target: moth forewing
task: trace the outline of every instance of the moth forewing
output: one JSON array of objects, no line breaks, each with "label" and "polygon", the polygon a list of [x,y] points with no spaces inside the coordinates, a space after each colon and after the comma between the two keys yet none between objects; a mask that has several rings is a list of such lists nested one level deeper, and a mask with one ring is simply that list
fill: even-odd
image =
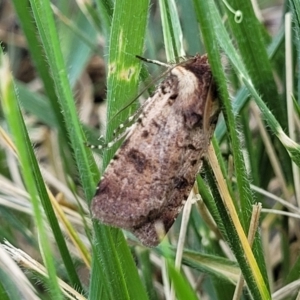
[{"label": "moth forewing", "polygon": [[197,55],[194,59],[187,61],[171,69],[165,80],[160,84],[152,97],[148,98],[140,116],[128,133],[122,145],[108,166],[100,183],[92,203],[92,210],[93,216],[106,224],[130,230],[147,246],[156,246],[159,242],[155,224],[159,222],[163,224],[166,232],[170,229],[180,211],[192,188],[197,174],[202,164],[202,158],[206,151],[215,126],[216,120],[219,113],[217,107],[218,102],[214,96],[216,90],[206,55],[201,56]]}]

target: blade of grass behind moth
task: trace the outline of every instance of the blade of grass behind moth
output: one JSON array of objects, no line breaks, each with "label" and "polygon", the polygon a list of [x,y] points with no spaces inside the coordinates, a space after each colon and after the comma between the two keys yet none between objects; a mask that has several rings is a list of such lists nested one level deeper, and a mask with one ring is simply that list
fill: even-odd
[{"label": "blade of grass behind moth", "polygon": [[83,1],[77,1],[77,3],[80,8],[87,18],[88,20],[89,18],[90,22],[98,33],[102,31],[102,21],[96,10],[94,9],[93,2]]},{"label": "blade of grass behind moth", "polygon": [[[95,34],[96,32],[87,19],[81,12],[75,16],[75,21],[72,15],[72,20],[66,15],[61,12],[56,6],[52,4],[51,6],[54,13],[59,19],[73,34],[76,38],[77,42],[82,43],[87,46],[89,50],[100,55],[101,53],[99,47],[95,42],[96,38]],[[70,56],[74,50],[75,53],[79,51],[75,47],[72,47],[70,52]],[[86,64],[85,58],[80,64]],[[72,79],[69,81],[73,82]],[[69,65],[72,67],[72,64]],[[75,45],[78,46],[78,44]]]},{"label": "blade of grass behind moth", "polygon": [[174,61],[180,57],[185,55],[183,48],[182,32],[178,14],[174,0],[170,0],[166,1],[160,0],[159,2],[161,13],[162,24],[164,39],[164,43],[167,57],[167,61]]},{"label": "blade of grass behind moth", "polygon": [[170,278],[174,284],[173,284],[176,294],[176,299],[182,300],[189,299],[194,300],[198,299],[196,294],[195,292],[181,272],[175,268],[173,262],[168,262],[167,267],[168,265],[168,271]]},{"label": "blade of grass behind moth", "polygon": [[154,267],[150,259],[150,256],[152,252],[148,249],[143,249],[139,247],[139,248],[136,249],[137,257],[141,271],[141,276],[144,284],[146,288],[147,294],[150,300],[158,299],[157,291],[156,290],[154,286],[154,282],[153,277]]},{"label": "blade of grass behind moth", "polygon": [[[183,257],[183,265],[188,266],[192,268],[208,275],[213,279],[213,293],[221,296],[217,299],[231,299],[234,291],[234,287],[233,284],[237,282],[240,274],[240,270],[237,263],[226,258],[209,254],[202,253],[188,250],[185,250]],[[169,261],[175,258],[176,249],[172,247],[171,249],[166,250],[160,245],[159,247],[155,248],[155,252],[169,257]]]},{"label": "blade of grass behind moth", "polygon": [[213,18],[216,16],[211,12],[207,13],[209,6],[206,1],[206,5],[202,5],[195,3],[195,5],[198,12],[198,19],[200,23],[203,36],[209,57],[209,61],[215,78],[217,82],[219,93],[221,97],[223,108],[224,106],[223,112],[232,148],[234,159],[235,171],[237,178],[238,187],[241,206],[241,221],[244,227],[247,229],[247,223],[249,222],[250,214],[245,212],[249,208],[251,207],[252,196],[250,190],[249,182],[241,150],[242,149],[236,129],[237,127],[228,93],[226,81],[224,74],[223,68],[220,61],[218,46],[216,43],[216,39],[212,29],[213,25],[210,20],[207,20],[210,13]]},{"label": "blade of grass behind moth", "polygon": [[[232,102],[233,109],[234,115],[237,115],[243,108],[248,102],[249,98],[249,93],[248,89],[244,86],[239,89],[240,90],[236,93],[235,97]],[[271,43],[268,48],[268,58],[271,62],[273,60],[276,53],[280,48],[283,42],[284,38],[284,32],[283,28],[281,28],[278,33],[273,39]],[[215,132],[215,137],[216,135],[218,141],[222,140],[226,132],[226,128],[225,124],[224,119],[220,119],[218,123]]]},{"label": "blade of grass behind moth", "polygon": [[[218,12],[213,1],[204,1],[198,2],[194,1],[198,19],[200,23],[212,70],[218,85],[219,91],[224,109],[224,115],[232,147],[234,162],[240,201],[241,205],[241,209],[239,212],[245,231],[248,231],[252,201],[252,195],[241,149],[240,141],[236,129],[235,120],[232,109],[227,90],[226,82],[219,56],[218,45],[216,41],[216,34],[221,35],[220,30],[225,31]],[[235,254],[239,262],[250,290],[256,299],[269,299],[270,295],[268,290],[267,283],[262,279],[268,277],[263,277],[248,244],[247,253],[248,256],[246,260],[241,249],[233,248]],[[258,254],[258,260],[263,273],[266,274],[261,246],[256,248],[259,250],[254,252]],[[240,237],[247,241],[244,231],[239,231]],[[254,261],[254,264],[250,264],[249,261]],[[237,218],[236,224],[240,224]]]},{"label": "blade of grass behind moth", "polygon": [[[17,89],[22,100],[22,107],[27,113],[31,113],[38,118],[38,120],[45,124],[51,128],[55,128],[58,127],[57,120],[54,114],[50,104],[46,96],[32,91],[28,89],[27,85],[16,80],[15,85]],[[47,111],[47,114],[44,112]]]},{"label": "blade of grass behind moth", "polygon": [[95,0],[97,11],[99,16],[102,21],[102,30],[106,41],[107,40],[109,39],[109,35],[113,13],[113,1],[109,0]]},{"label": "blade of grass behind moth", "polygon": [[[201,177],[202,176],[197,176],[197,182],[201,196],[213,219],[216,224],[209,224],[212,222],[204,215],[203,219],[208,220],[209,229],[213,231],[217,238],[202,246],[205,250],[204,251],[209,253],[212,252],[219,257],[212,257],[211,262],[210,262],[208,257],[205,261],[206,266],[204,268],[207,273],[211,275],[212,279],[212,283],[215,293],[220,296],[217,298],[231,299],[234,292],[233,282],[213,280],[216,277],[221,277],[228,272],[232,272],[230,267],[229,270],[227,264],[222,264],[224,270],[220,272],[219,268],[222,269],[222,266],[215,267],[215,260],[226,260],[222,256],[227,253],[220,245],[220,239],[222,235],[226,241],[230,240],[227,236],[229,229],[228,227],[225,231],[225,226],[227,227],[228,223],[223,219],[223,211],[219,208],[220,202],[223,206],[221,198],[215,183],[215,179],[212,174],[211,170],[205,161],[203,168],[205,175],[205,183]],[[230,274],[228,280],[232,279],[232,274]],[[183,260],[187,259],[185,252]],[[201,257],[199,257],[199,258],[201,262]],[[227,261],[228,263],[232,263]]]},{"label": "blade of grass behind moth", "polygon": [[[300,37],[300,3],[297,1],[291,1],[293,0],[289,1],[292,9],[293,17],[295,26],[294,27],[294,34],[296,35],[296,39],[295,40],[299,41]],[[291,283],[299,278],[300,260],[300,259],[299,255],[297,259],[291,267],[288,276],[286,277],[285,284]],[[297,92],[298,98],[298,103],[293,103],[299,118],[299,110],[300,96],[299,92],[300,90],[300,79],[298,75],[298,85],[297,89],[298,93]],[[300,58],[300,46],[298,42],[296,43],[297,55],[297,60],[299,64]]]},{"label": "blade of grass behind moth", "polygon": [[[265,29],[257,19],[254,13],[251,1],[235,0],[231,0],[230,3],[233,7],[239,9],[242,13],[242,18],[241,22],[235,22],[235,15],[227,10],[228,14],[228,19],[231,29],[231,31],[235,38],[235,41],[239,51],[240,57],[244,64],[248,74],[252,81],[256,89],[263,97],[265,103],[272,112],[277,120],[280,120],[281,125],[283,128],[287,128],[287,113],[286,104],[281,99],[278,93],[274,78],[271,64],[267,54],[266,41],[270,41],[270,37],[266,35]],[[275,144],[273,145],[280,154],[281,160],[281,165],[285,173],[291,174],[291,169],[290,158],[281,144]],[[262,162],[264,157],[264,151],[257,152],[257,161]],[[259,173],[260,177],[258,181],[262,182],[265,177],[263,173]]]},{"label": "blade of grass behind moth", "polygon": [[[215,198],[216,195],[212,195],[209,188],[208,187],[212,188],[216,185],[213,185],[214,181],[214,179],[212,178],[208,178],[209,173],[205,172],[206,178],[205,182],[202,177],[198,175],[196,178],[197,183],[199,192],[203,200],[203,201],[211,215],[213,219],[217,225],[218,229],[219,230],[225,235],[226,235],[226,231],[224,229],[224,225],[221,217],[217,208],[217,206]],[[202,168],[206,171],[205,164]]]},{"label": "blade of grass behind moth", "polygon": [[230,191],[231,195],[233,194],[230,183],[230,178],[228,178],[228,171],[227,173],[228,165],[226,169],[224,158],[223,160],[223,158],[221,150],[216,138],[214,135],[211,141],[211,145],[212,143],[213,147],[215,150],[219,165],[222,172],[224,178],[227,182],[228,187]]},{"label": "blade of grass behind moth", "polygon": [[[213,170],[222,199],[222,201],[218,201],[217,207],[224,223],[226,226],[226,232],[232,249],[239,263],[244,276],[247,280],[248,287],[255,299],[271,299],[269,292],[266,287],[258,265],[247,240],[244,230],[241,225],[225,181],[218,167],[218,163],[212,147],[208,151],[208,159]],[[214,198],[218,200],[219,196]]]},{"label": "blade of grass behind moth", "polygon": [[273,113],[276,118],[282,120],[282,126],[286,127],[287,123],[286,112],[286,107],[282,101],[280,101],[276,85],[274,79],[271,64],[267,54],[266,43],[271,40],[269,36],[267,36],[265,29],[257,19],[254,12],[251,1],[237,0],[229,0],[228,3],[233,9],[241,11],[242,15],[242,18],[240,22],[236,22],[236,15],[225,8],[231,30],[238,48],[241,57],[250,77],[253,81],[254,86],[263,94],[267,105]]},{"label": "blade of grass behind moth", "polygon": [[[148,14],[148,10],[149,0],[144,0],[135,2],[128,0],[117,0],[115,3],[111,27],[109,46],[107,89],[107,118],[108,122],[106,130],[106,140],[112,140],[114,130],[122,123],[126,120],[131,112],[132,108],[124,110],[118,115],[118,118],[111,119],[127,102],[137,94],[139,73],[140,74],[141,62],[134,56],[142,54]],[[90,295],[91,299],[97,299],[99,280],[97,273],[99,273],[98,266],[102,267],[105,273],[105,282],[108,295],[113,299],[148,299],[145,290],[138,275],[136,267],[121,230],[107,227],[94,221],[95,237],[98,246],[94,255],[94,264],[92,270],[90,290]],[[103,159],[103,168],[106,168],[116,149],[116,146],[104,152]],[[105,234],[104,230],[99,228],[105,228],[111,234]],[[99,260],[98,265],[96,260]]]},{"label": "blade of grass behind moth", "polygon": [[[162,26],[167,59],[169,61],[174,61],[180,57],[178,56],[184,56],[185,54],[183,47],[182,32],[179,17],[176,6],[174,0],[170,0],[164,1],[160,0],[159,2],[162,22]],[[173,298],[174,296],[174,291],[176,291],[177,296],[179,299],[180,294],[178,294],[180,289],[180,285],[184,282],[183,275],[179,274],[178,273],[179,277],[176,277],[177,271],[173,271],[174,262],[168,259],[167,255],[167,251],[165,251],[164,254],[166,261],[167,266],[166,268],[166,272],[171,272],[169,275],[172,281],[171,287],[169,291],[170,293],[170,297]],[[178,245],[178,248],[183,248],[183,245]],[[185,292],[189,293],[188,288]],[[181,242],[185,242],[182,239]],[[179,255],[178,251],[176,255]],[[180,277],[182,281],[179,280]],[[190,297],[193,297],[191,294]]]},{"label": "blade of grass behind moth", "polygon": [[[66,16],[62,19],[67,19],[69,26],[64,26],[60,23],[59,31],[60,35],[64,37],[61,41],[61,46],[66,63],[69,81],[73,89],[83,72],[90,59],[93,52],[99,53],[100,51],[97,38],[97,32],[94,28],[90,23],[86,16],[79,10],[76,14],[71,14],[72,21]],[[54,13],[56,11],[53,9]]]},{"label": "blade of grass behind moth", "polygon": [[286,135],[283,130],[279,123],[272,113],[263,101],[260,96],[253,84],[251,79],[248,74],[235,49],[219,17],[213,21],[214,28],[218,28],[217,35],[218,41],[221,47],[225,52],[234,67],[239,75],[242,81],[247,88],[250,93],[261,111],[265,120],[269,126],[271,130],[277,137],[288,152],[292,160],[300,167],[300,146]]},{"label": "blade of grass behind moth", "polygon": [[180,17],[182,28],[184,40],[185,49],[188,54],[204,53],[205,51],[204,46],[202,42],[199,38],[194,38],[200,36],[198,22],[195,14],[193,5],[192,1],[180,0],[175,2],[177,3],[178,11],[180,11]]},{"label": "blade of grass behind moth", "polygon": [[282,128],[271,112],[265,104],[259,95],[252,83],[250,79],[246,77],[242,77],[242,80],[249,90],[261,111],[262,115],[272,131],[278,138],[282,144],[288,152],[290,157],[297,166],[300,167],[300,145],[287,136],[284,132]]},{"label": "blade of grass behind moth", "polygon": [[[296,42],[295,42],[297,53],[297,65],[299,65],[300,61],[300,42],[299,44],[300,36],[300,2],[296,0],[291,0],[289,1],[293,17],[294,32],[295,36],[294,41],[298,41]],[[298,95],[297,100],[299,105],[300,101],[300,78],[298,75],[297,84],[297,93],[294,93]]]},{"label": "blade of grass behind moth", "polygon": [[[201,272],[208,274],[218,283],[218,281],[223,281],[232,287],[232,284],[236,283],[240,274],[240,269],[238,266],[237,262],[229,260],[228,258],[203,253],[195,252],[189,250],[185,250],[183,258],[183,264]],[[225,290],[215,291],[221,295],[218,299],[230,299],[232,296],[232,292],[230,296]],[[224,296],[228,294],[228,297]]]},{"label": "blade of grass behind moth", "polygon": [[[289,12],[285,14],[285,64],[286,86],[285,84],[286,92],[286,96],[288,119],[288,129],[289,135],[293,141],[297,139],[296,131],[296,127],[294,115],[294,107],[292,98],[294,89],[293,85],[294,79],[293,69],[292,48],[292,14]],[[292,163],[292,171],[294,184],[294,188],[296,200],[298,204],[298,208],[300,205],[300,187],[299,183],[300,181],[299,174],[299,170],[298,166],[294,163]],[[282,157],[279,158],[282,160]],[[281,163],[284,164],[284,162]]]},{"label": "blade of grass behind moth", "polygon": [[[50,202],[46,192],[44,184],[40,174],[31,144],[20,110],[14,89],[12,77],[10,73],[9,64],[7,57],[4,57],[1,49],[0,57],[1,63],[0,71],[1,77],[6,80],[1,80],[1,97],[4,115],[8,123],[16,144],[18,151],[18,155],[21,164],[23,177],[27,189],[30,195],[34,213],[34,218],[37,228],[41,254],[42,254],[43,260],[48,272],[48,289],[53,299],[63,299],[62,294],[59,288],[56,276],[54,256],[49,249],[51,249],[45,227],[42,212],[40,205],[40,199],[44,205],[45,212],[47,213],[46,209],[52,209]],[[57,227],[59,227],[53,211],[51,211],[50,223],[52,220],[52,226],[55,222]],[[56,232],[61,232],[53,227],[55,235]]]},{"label": "blade of grass behind moth", "polygon": [[[91,199],[93,194],[94,194],[95,178],[98,171],[93,160],[90,150],[86,149],[83,142],[82,131],[79,123],[75,106],[75,102],[72,96],[72,92],[68,80],[67,74],[60,47],[60,44],[52,14],[49,1],[31,1],[34,16],[40,35],[43,47],[54,82],[55,90],[60,96],[59,100],[61,105],[60,112],[63,112],[65,122],[71,142],[72,148],[75,149],[74,154],[76,161],[76,165],[78,169],[84,191],[87,199]],[[100,290],[102,285],[97,285]],[[97,268],[100,270],[99,273],[101,272],[101,268]]]},{"label": "blade of grass behind moth", "polygon": [[44,87],[45,91],[48,96],[51,107],[57,122],[57,126],[60,134],[64,136],[67,144],[68,144],[69,138],[66,127],[61,114],[61,110],[57,94],[54,88],[54,83],[49,69],[49,65],[45,61],[45,55],[41,42],[38,38],[39,34],[38,29],[35,25],[35,23],[29,1],[27,0],[22,1],[13,0],[13,4],[22,28],[24,34],[26,38],[28,47],[31,54],[31,58],[34,62],[36,68],[43,82]]},{"label": "blade of grass behind moth", "polygon": [[[212,188],[213,199],[216,201],[216,206],[218,211],[218,215],[222,216],[221,222],[222,228],[217,218],[216,221],[225,238],[229,243],[239,263],[240,267],[243,271],[243,274],[247,279],[248,286],[251,290],[253,283],[256,287],[256,281],[263,285],[263,280],[259,274],[259,270],[256,263],[255,259],[247,242],[246,236],[238,218],[230,195],[222,176],[218,167],[216,158],[215,156],[213,162],[211,158],[211,152],[209,149],[208,154],[210,164],[215,173],[215,177],[211,174],[211,170],[206,161],[204,165],[206,168],[206,176],[208,176],[211,185],[214,186],[217,181],[218,188]],[[255,296],[255,299],[269,299],[267,295],[259,296],[252,292]],[[257,277],[255,282],[252,274]],[[244,259],[246,255],[247,260]]]},{"label": "blade of grass behind moth", "polygon": [[[253,98],[256,102],[262,113],[264,118],[268,124],[272,131],[279,139],[288,152],[292,160],[300,167],[300,146],[298,145],[285,134],[274,116],[264,103],[253,85],[251,80],[248,75],[234,48],[228,35],[221,22],[220,18],[214,18],[214,28],[218,28],[217,33],[218,41],[231,61],[237,72],[241,77],[242,81],[248,89],[254,98]],[[264,278],[267,278],[266,271],[264,267],[264,259],[259,264],[264,275]],[[256,246],[255,242],[254,249]]]}]

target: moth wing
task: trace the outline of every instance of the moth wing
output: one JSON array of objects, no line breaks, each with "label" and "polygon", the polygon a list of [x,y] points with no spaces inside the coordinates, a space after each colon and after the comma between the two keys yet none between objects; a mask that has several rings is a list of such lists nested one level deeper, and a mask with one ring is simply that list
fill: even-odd
[{"label": "moth wing", "polygon": [[139,226],[160,212],[168,196],[168,184],[169,180],[168,176],[171,161],[168,162],[168,155],[174,141],[169,141],[165,139],[166,131],[180,131],[180,128],[176,127],[170,128],[171,124],[167,124],[169,119],[168,116],[173,114],[172,106],[167,103],[172,93],[172,89],[164,94],[156,93],[145,108],[147,115],[142,115],[141,120],[137,122],[128,134],[123,144],[107,168],[103,177],[100,182],[95,196],[92,202],[92,214],[106,224],[127,229]]},{"label": "moth wing", "polygon": [[[206,147],[209,143],[219,116],[219,105],[216,87],[211,77],[210,82],[208,79],[206,86],[203,84],[203,92],[199,94],[207,96],[201,109],[197,109],[198,112],[204,111],[203,116],[203,126],[200,126],[195,133],[191,129],[185,137],[184,142],[187,147],[191,149],[185,151],[181,161],[182,168],[178,168],[177,178],[181,178],[181,189],[178,190],[178,183],[173,186],[172,192],[169,196],[167,205],[163,206],[160,214],[150,220],[141,226],[133,228],[131,230],[143,244],[152,247],[158,245],[160,241],[157,232],[157,224],[163,224],[166,234],[173,224],[181,210],[188,195],[193,186],[195,177],[202,165],[202,156],[205,152]],[[184,185],[183,178],[187,180]],[[186,162],[190,162],[193,166],[186,163]],[[191,99],[190,101],[195,101]]]}]

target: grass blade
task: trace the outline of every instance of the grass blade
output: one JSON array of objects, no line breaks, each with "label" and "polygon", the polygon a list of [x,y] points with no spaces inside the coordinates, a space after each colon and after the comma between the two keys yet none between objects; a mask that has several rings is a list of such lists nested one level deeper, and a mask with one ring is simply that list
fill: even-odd
[{"label": "grass blade", "polygon": [[[43,260],[48,272],[48,281],[50,293],[53,299],[63,299],[62,294],[59,288],[56,276],[55,263],[50,249],[51,249],[45,228],[40,201],[44,201],[44,205],[51,203],[44,198],[48,196],[45,192],[45,187],[41,177],[37,178],[35,175],[40,172],[35,158],[34,154],[22,116],[14,88],[14,84],[10,72],[9,63],[7,57],[3,57],[2,49],[0,55],[1,65],[0,70],[1,78],[6,79],[1,81],[1,97],[3,110],[13,136],[15,140],[16,146],[22,169],[23,177],[28,191],[30,195],[33,207],[36,225],[38,230],[38,235],[40,243],[40,250],[42,254]],[[55,218],[52,210],[52,216]],[[56,224],[58,226],[57,221]]]},{"label": "grass blade", "polygon": [[[140,70],[140,61],[134,56],[142,54],[148,11],[148,1],[146,0],[136,2],[120,0],[115,2],[111,28],[108,67],[107,90],[107,120],[112,120],[108,123],[106,136],[107,140],[111,140],[115,128],[127,118],[132,108],[127,109],[118,114],[118,118],[112,118],[121,108],[125,106],[126,101],[137,94],[138,82]],[[96,299],[100,292],[98,289],[98,276],[100,263],[105,271],[105,276],[107,293],[111,298],[118,299],[147,299],[146,293],[139,277],[134,263],[123,235],[120,229],[111,228],[98,224],[94,224],[95,234],[97,242],[102,247],[98,247],[94,257],[101,257],[101,263],[98,262],[94,259],[91,278],[90,295],[91,299]],[[114,148],[105,152],[103,156],[103,167],[105,168],[109,162],[116,148]]]}]

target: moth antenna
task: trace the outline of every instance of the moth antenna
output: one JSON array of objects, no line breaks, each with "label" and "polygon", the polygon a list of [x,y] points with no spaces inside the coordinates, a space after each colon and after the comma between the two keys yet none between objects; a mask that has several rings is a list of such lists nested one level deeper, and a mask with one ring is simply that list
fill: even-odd
[{"label": "moth antenna", "polygon": [[136,55],[137,58],[143,61],[154,64],[168,68],[172,67],[174,65],[165,63],[155,60],[153,60],[142,57],[138,55]]}]

